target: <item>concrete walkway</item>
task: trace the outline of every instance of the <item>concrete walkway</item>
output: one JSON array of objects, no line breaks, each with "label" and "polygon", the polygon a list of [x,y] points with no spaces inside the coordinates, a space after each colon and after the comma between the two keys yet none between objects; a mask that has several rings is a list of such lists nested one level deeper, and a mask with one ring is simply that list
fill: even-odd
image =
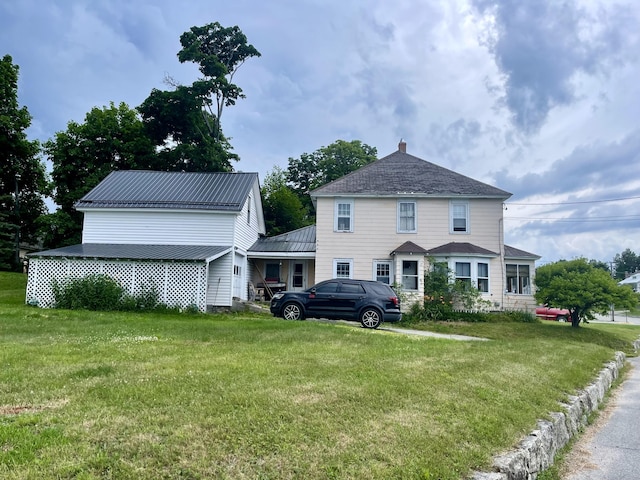
[{"label": "concrete walkway", "polygon": [[444,334],[421,330],[405,329],[390,327],[382,326],[377,330],[383,331],[387,331],[396,333],[400,334],[421,336],[463,341],[488,341],[488,339],[484,338],[453,334]]},{"label": "concrete walkway", "polygon": [[619,480],[640,479],[640,357],[628,358],[631,370],[612,401],[610,417],[597,429],[585,431],[585,440],[579,443],[570,454],[576,456],[571,471],[563,480]]}]

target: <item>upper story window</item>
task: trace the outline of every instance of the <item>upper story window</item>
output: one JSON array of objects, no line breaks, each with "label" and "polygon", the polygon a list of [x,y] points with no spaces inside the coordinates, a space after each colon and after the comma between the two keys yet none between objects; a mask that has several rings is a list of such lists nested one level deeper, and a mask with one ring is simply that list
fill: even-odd
[{"label": "upper story window", "polygon": [[247,203],[247,224],[250,225],[251,225],[251,204],[253,200],[251,195],[249,195]]},{"label": "upper story window", "polygon": [[336,200],[335,207],[334,232],[353,232],[353,211],[354,209],[353,200]]},{"label": "upper story window", "polygon": [[399,201],[398,204],[398,216],[397,227],[399,233],[416,233],[416,202],[411,202]]},{"label": "upper story window", "polygon": [[468,202],[452,201],[450,204],[450,233],[469,233],[469,207]]}]

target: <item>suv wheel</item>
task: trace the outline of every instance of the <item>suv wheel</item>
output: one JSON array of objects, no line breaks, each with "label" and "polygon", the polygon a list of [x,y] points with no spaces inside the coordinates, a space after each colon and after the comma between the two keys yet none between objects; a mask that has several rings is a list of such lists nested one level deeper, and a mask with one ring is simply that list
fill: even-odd
[{"label": "suv wheel", "polygon": [[361,325],[366,328],[370,328],[374,329],[378,328],[381,323],[382,323],[382,319],[381,315],[377,309],[371,308],[367,308],[362,311],[360,318]]},{"label": "suv wheel", "polygon": [[563,315],[559,315],[558,317],[557,315],[557,321],[560,322],[565,322],[567,321],[567,317]]},{"label": "suv wheel", "polygon": [[301,307],[295,303],[288,303],[283,306],[282,312],[283,318],[287,320],[300,320],[303,318],[302,311]]}]

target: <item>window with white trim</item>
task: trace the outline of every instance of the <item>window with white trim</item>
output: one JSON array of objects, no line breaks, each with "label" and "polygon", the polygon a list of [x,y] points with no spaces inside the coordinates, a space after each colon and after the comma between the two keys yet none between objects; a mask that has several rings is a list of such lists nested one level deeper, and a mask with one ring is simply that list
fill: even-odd
[{"label": "window with white trim", "polygon": [[530,268],[529,265],[511,264],[506,264],[506,289],[508,293],[530,295],[531,293]]},{"label": "window with white trim", "polygon": [[253,196],[249,195],[247,203],[247,225],[251,225],[251,209],[252,197]]},{"label": "window with white trim", "polygon": [[408,261],[404,260],[402,263],[402,284],[404,289],[409,290],[418,290],[418,261]]},{"label": "window with white trim", "polygon": [[416,222],[416,202],[412,202],[400,201],[398,204],[398,211],[397,228],[399,233],[414,233],[417,231]]},{"label": "window with white trim", "polygon": [[334,231],[339,232],[353,232],[353,200],[336,200],[335,204],[335,208]]},{"label": "window with white trim", "polygon": [[466,285],[471,286],[471,262],[455,262],[455,278],[456,282],[464,283]]},{"label": "window with white trim", "polygon": [[450,233],[469,233],[469,209],[468,202],[452,201],[450,204]]},{"label": "window with white trim", "polygon": [[352,278],[353,264],[353,259],[334,259],[333,264],[333,273],[334,278]]},{"label": "window with white trim", "polygon": [[392,277],[391,276],[391,261],[374,261],[374,274],[373,276],[374,280],[382,282],[382,283],[391,284]]},{"label": "window with white trim", "polygon": [[488,263],[478,262],[477,267],[477,289],[482,293],[489,293],[489,267]]}]

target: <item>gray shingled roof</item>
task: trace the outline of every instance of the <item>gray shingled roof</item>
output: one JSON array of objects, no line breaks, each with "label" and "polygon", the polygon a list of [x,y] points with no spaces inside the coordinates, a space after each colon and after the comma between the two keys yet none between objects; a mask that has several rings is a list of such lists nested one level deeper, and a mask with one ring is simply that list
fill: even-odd
[{"label": "gray shingled roof", "polygon": [[411,194],[419,196],[456,197],[475,197],[508,199],[512,194],[505,191],[457,173],[398,150],[393,153],[332,182],[310,192],[311,197],[342,195],[383,196],[395,196],[401,194]]},{"label": "gray shingled roof", "polygon": [[486,249],[467,242],[452,242],[433,248],[426,252],[430,255],[480,255],[497,256],[499,254]]},{"label": "gray shingled roof", "polygon": [[427,253],[427,250],[408,240],[391,252],[391,255],[405,253],[412,254],[414,253],[419,254],[423,254]]},{"label": "gray shingled roof", "polygon": [[316,225],[311,225],[296,230],[272,237],[264,237],[257,240],[249,249],[249,254],[260,252],[268,252],[289,253],[316,252]]},{"label": "gray shingled roof", "polygon": [[241,211],[247,197],[258,177],[258,173],[202,173],[180,172],[134,171],[116,171],[111,173],[93,189],[76,203],[76,209],[89,208],[160,208]]},{"label": "gray shingled roof", "polygon": [[504,248],[505,254],[505,258],[531,259],[536,260],[541,258],[540,256],[532,253],[521,250],[511,246],[505,245]]},{"label": "gray shingled roof", "polygon": [[208,259],[213,259],[230,250],[230,246],[173,245],[118,244],[97,244],[85,243],[29,254],[29,258],[51,257],[117,259],[126,260],[158,260],[181,261],[204,261]]}]

